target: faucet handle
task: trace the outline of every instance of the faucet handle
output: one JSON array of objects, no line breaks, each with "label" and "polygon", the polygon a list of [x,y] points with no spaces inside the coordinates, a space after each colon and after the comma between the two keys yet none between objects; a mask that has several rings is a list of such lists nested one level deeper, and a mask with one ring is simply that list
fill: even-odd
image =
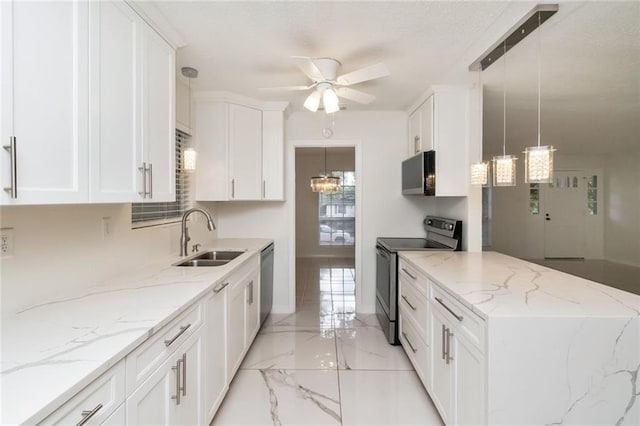
[{"label": "faucet handle", "polygon": [[198,252],[199,248],[202,245],[198,243],[197,243],[192,246],[192,252]]}]

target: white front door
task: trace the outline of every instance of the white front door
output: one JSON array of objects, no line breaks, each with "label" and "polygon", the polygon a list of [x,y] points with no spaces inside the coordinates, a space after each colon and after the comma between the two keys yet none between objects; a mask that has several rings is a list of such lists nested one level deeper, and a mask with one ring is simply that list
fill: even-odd
[{"label": "white front door", "polygon": [[583,171],[555,171],[552,184],[541,184],[543,193],[543,210],[545,221],[544,236],[545,240],[544,251],[545,258],[583,258],[585,247],[586,184]]}]

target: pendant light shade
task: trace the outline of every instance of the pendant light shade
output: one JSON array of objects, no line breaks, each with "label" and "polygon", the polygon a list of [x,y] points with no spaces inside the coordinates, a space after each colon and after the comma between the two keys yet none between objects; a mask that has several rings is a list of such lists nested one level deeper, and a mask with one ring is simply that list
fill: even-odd
[{"label": "pendant light shade", "polygon": [[525,183],[551,183],[553,176],[553,152],[556,150],[551,146],[541,146],[541,35],[540,33],[541,15],[538,11],[538,100],[537,113],[538,125],[537,146],[525,148]]},{"label": "pendant light shade", "polygon": [[487,186],[489,183],[489,172],[490,168],[489,166],[489,162],[479,162],[471,165],[471,185],[478,185]]},{"label": "pendant light shade", "polygon": [[304,103],[304,107],[310,111],[315,113],[318,109],[320,102],[321,98],[321,94],[317,91],[313,91],[307,98]]},{"label": "pendant light shade", "polygon": [[183,169],[189,171],[197,170],[196,169],[196,162],[197,154],[194,148],[186,148],[183,152]]},{"label": "pendant light shade", "polygon": [[516,163],[517,157],[511,155],[493,156],[493,186],[516,186]]},{"label": "pendant light shade", "polygon": [[325,89],[322,95],[324,108],[327,114],[334,113],[339,111],[339,101],[336,92],[331,88]]},{"label": "pendant light shade", "polygon": [[329,176],[327,172],[327,149],[325,146],[324,151],[324,174],[319,176],[312,177],[310,181],[310,185],[312,192],[335,193],[340,189],[340,178],[333,176]]}]

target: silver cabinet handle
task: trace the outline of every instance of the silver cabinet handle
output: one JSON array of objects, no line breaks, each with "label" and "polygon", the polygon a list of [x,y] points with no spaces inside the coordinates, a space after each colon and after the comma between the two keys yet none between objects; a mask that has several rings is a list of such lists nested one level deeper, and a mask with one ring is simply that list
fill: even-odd
[{"label": "silver cabinet handle", "polygon": [[403,271],[410,277],[415,280],[416,278],[417,280],[417,277],[410,273],[407,269],[403,268],[401,268],[402,270]]},{"label": "silver cabinet handle", "polygon": [[235,198],[235,179],[232,179],[231,183],[232,185],[232,191],[231,198]]},{"label": "silver cabinet handle", "polygon": [[443,300],[437,297],[435,297],[435,300],[440,304],[450,313],[459,321],[463,321],[463,316],[461,316],[457,314],[448,307],[443,301]]},{"label": "silver cabinet handle", "polygon": [[266,180],[263,180],[263,198],[266,198]]},{"label": "silver cabinet handle", "polygon": [[4,190],[10,194],[11,199],[16,199],[18,195],[17,194],[17,155],[16,144],[17,140],[15,136],[10,136],[10,144],[2,147],[11,154],[10,163],[10,174],[11,172],[10,181],[10,188],[4,188]]},{"label": "silver cabinet handle", "polygon": [[416,307],[414,307],[404,295],[401,296],[402,298],[408,305],[413,311],[416,311]]},{"label": "silver cabinet handle", "polygon": [[181,385],[180,387],[181,379],[181,368],[182,358],[178,359],[175,366],[172,366],[172,370],[176,372],[176,394],[171,396],[171,400],[176,400],[176,405],[180,405],[181,401]]},{"label": "silver cabinet handle", "polygon": [[227,282],[220,284],[213,289],[214,294],[218,294],[220,292],[226,287],[227,287],[229,283]]},{"label": "silver cabinet handle", "polygon": [[254,282],[252,279],[248,285],[249,291],[249,293],[247,299],[248,304],[253,304],[253,286]]},{"label": "silver cabinet handle", "polygon": [[90,418],[94,416],[103,406],[100,402],[94,409],[90,410],[83,410],[80,414],[84,417],[75,425],[77,426],[81,426],[88,422]]},{"label": "silver cabinet handle", "polygon": [[181,326],[179,331],[176,335],[171,338],[164,341],[166,347],[170,346],[173,342],[181,336],[191,325],[192,324],[188,324],[185,326]]},{"label": "silver cabinet handle", "polygon": [[414,152],[417,153],[419,152],[419,147],[418,147],[420,139],[420,137],[419,136],[415,136],[414,139]]},{"label": "silver cabinet handle", "polygon": [[451,333],[449,328],[446,328],[446,336],[447,334],[446,341],[446,364],[448,365],[453,358],[452,356],[451,358],[451,344],[450,339],[453,335],[453,333]]},{"label": "silver cabinet handle", "polygon": [[446,339],[445,335],[446,327],[443,323],[442,328],[442,334],[441,332],[442,340],[442,345],[441,349],[442,357],[443,360],[446,359],[446,353],[445,349],[446,345]]},{"label": "silver cabinet handle", "polygon": [[143,199],[147,199],[147,163],[143,162],[141,167],[138,168],[139,171],[142,172],[143,179],[142,192],[139,192],[139,195],[141,195]]},{"label": "silver cabinet handle", "polygon": [[152,165],[150,162],[149,164],[148,170],[149,174],[149,180],[148,178],[149,186],[149,190],[148,195],[149,193],[149,198],[153,199],[153,178]]},{"label": "silver cabinet handle", "polygon": [[187,380],[187,356],[186,352],[184,352],[182,358],[182,386],[181,388],[183,397],[184,396],[186,396]]},{"label": "silver cabinet handle", "polygon": [[410,340],[404,331],[403,330],[402,334],[406,340],[411,349],[413,353],[416,353],[417,351],[411,343]]}]

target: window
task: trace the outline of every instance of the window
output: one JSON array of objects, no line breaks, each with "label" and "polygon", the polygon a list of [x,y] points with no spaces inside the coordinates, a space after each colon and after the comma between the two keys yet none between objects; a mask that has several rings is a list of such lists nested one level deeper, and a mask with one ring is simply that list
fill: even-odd
[{"label": "window", "polygon": [[595,174],[587,178],[587,208],[590,215],[598,215],[598,178]]},{"label": "window", "polygon": [[535,215],[539,214],[540,194],[540,185],[537,183],[531,183],[529,191],[529,203],[530,213]]},{"label": "window", "polygon": [[330,174],[341,178],[341,186],[339,191],[335,193],[319,193],[319,244],[322,246],[328,245],[347,246],[351,246],[355,244],[355,171],[335,171]]},{"label": "window", "polygon": [[176,201],[172,202],[142,203],[132,203],[132,228],[138,228],[169,223],[178,221],[186,210],[192,206],[190,186],[191,174],[183,169],[183,151],[188,146],[191,137],[182,131],[176,130],[176,141],[175,145],[176,163]]}]

